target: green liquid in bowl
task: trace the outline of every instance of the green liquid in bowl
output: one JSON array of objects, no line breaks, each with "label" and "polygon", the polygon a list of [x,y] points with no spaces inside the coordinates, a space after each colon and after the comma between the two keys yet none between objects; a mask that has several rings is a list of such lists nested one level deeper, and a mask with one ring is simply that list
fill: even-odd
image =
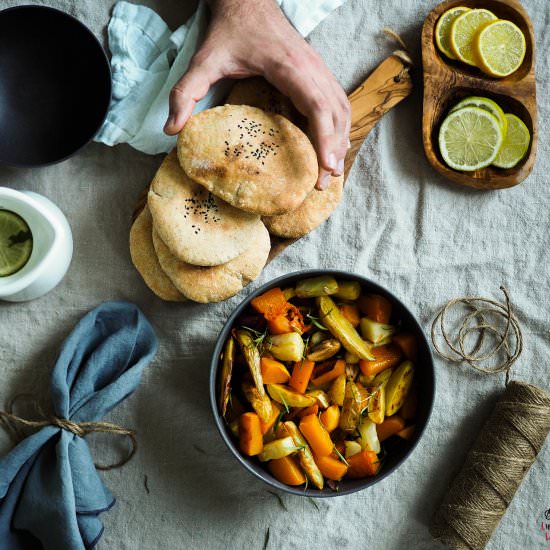
[{"label": "green liquid in bowl", "polygon": [[31,230],[23,218],[11,211],[0,209],[0,277],[6,277],[18,272],[25,266],[31,255],[33,247],[33,239]]}]

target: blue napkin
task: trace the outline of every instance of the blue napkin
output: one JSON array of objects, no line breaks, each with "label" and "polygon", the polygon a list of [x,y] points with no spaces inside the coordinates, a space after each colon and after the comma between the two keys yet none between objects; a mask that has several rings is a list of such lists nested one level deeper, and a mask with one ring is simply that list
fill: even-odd
[{"label": "blue napkin", "polygon": [[[42,547],[46,550],[76,550],[94,547],[103,532],[103,525],[98,515],[114,506],[115,499],[98,475],[86,440],[56,426],[47,426],[25,439],[0,461],[0,549],[5,550],[25,550]],[[97,422],[137,388],[144,368],[156,353],[157,341],[151,325],[136,306],[123,302],[107,302],[88,313],[77,325],[64,344],[52,374],[51,388],[54,411],[57,417],[75,422]]]}]

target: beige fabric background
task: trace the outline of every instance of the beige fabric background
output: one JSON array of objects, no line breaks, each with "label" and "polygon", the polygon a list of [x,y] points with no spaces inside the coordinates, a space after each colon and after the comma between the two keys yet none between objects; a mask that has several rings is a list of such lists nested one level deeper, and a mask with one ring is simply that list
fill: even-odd
[{"label": "beige fabric background", "polygon": [[[123,145],[112,149],[93,143],[72,159],[55,166],[34,170],[0,167],[0,185],[39,191],[55,201],[66,213],[74,231],[76,255],[64,282],[48,296],[27,304],[0,304],[0,403],[19,390],[45,390],[58,347],[80,316],[104,300],[127,299],[140,305],[155,327],[161,344],[157,359],[147,370],[139,390],[113,413],[109,420],[138,429],[140,449],[134,460],[122,469],[102,474],[119,501],[111,512],[102,515],[106,528],[99,550],[169,549],[262,549],[266,529],[270,528],[270,549],[322,548],[388,550],[437,548],[427,530],[426,524],[503,386],[503,376],[485,378],[437,359],[437,397],[430,427],[414,454],[396,473],[373,488],[348,497],[317,501],[318,509],[306,498],[283,496],[286,512],[265,486],[241,469],[225,448],[212,423],[207,396],[209,358],[214,340],[226,317],[247,292],[223,304],[209,306],[163,304],[152,296],[130,264],[127,240],[130,216],[135,200],[152,177],[162,157],[148,157]],[[488,193],[459,188],[437,176],[424,159],[420,137],[421,85],[418,80],[414,95],[388,115],[370,135],[353,168],[343,203],[330,221],[272,262],[250,290],[278,275],[304,268],[321,267],[346,269],[361,273],[389,287],[411,307],[427,330],[435,308],[453,296],[471,293],[498,297],[498,287],[504,283],[510,290],[525,336],[525,351],[515,370],[517,378],[550,388],[548,360],[550,350],[549,275],[550,256],[549,221],[549,94],[550,2],[530,0],[524,3],[533,18],[538,42],[537,59],[541,127],[537,166],[525,184],[510,190]],[[435,1],[349,0],[309,37],[349,92],[392,50],[379,30],[388,24],[402,34],[418,56],[421,23]],[[550,507],[550,447],[548,443],[530,471],[489,546],[492,550],[547,547],[540,528],[544,510]],[[113,0],[52,0],[44,3],[65,9],[89,24],[102,37]],[[183,0],[143,0],[162,14],[173,28],[183,22],[194,6]],[[93,439],[94,454],[104,462],[120,447],[117,440]],[[0,433],[0,453],[9,450],[7,438]],[[0,8],[24,2],[0,0]]]}]

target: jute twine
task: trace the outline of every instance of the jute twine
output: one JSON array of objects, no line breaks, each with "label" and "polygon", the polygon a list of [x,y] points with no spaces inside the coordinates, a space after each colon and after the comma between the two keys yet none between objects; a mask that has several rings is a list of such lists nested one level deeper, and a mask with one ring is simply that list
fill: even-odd
[{"label": "jute twine", "polygon": [[[112,423],[106,422],[83,422],[79,423],[52,415],[45,415],[36,397],[31,394],[19,394],[7,402],[6,411],[0,411],[0,423],[8,433],[15,445],[21,442],[27,435],[22,428],[28,428],[34,430],[49,426],[54,426],[68,431],[79,437],[84,437],[89,434],[97,432],[128,437],[131,443],[131,448],[125,457],[119,461],[109,465],[95,464],[96,469],[106,471],[121,467],[131,460],[137,450],[137,441],[135,432]],[[40,417],[37,421],[26,419],[13,413],[14,403],[24,398],[29,399]]]},{"label": "jute twine", "polygon": [[[506,388],[467,456],[463,467],[452,483],[433,519],[430,528],[432,535],[453,550],[481,550],[485,547],[511,501],[525,474],[536,459],[550,430],[550,393],[533,385],[516,381],[509,381],[507,376]],[[522,346],[521,329],[512,312],[508,293],[501,287],[507,301],[503,304],[486,298],[470,297],[453,300],[438,312],[432,328],[432,338],[436,352],[452,361],[463,361],[484,374],[504,372],[508,375],[510,368],[521,352]],[[464,318],[457,334],[452,339],[445,327],[445,314],[457,304],[465,305],[470,311]],[[495,347],[489,352],[481,353],[481,340],[487,332],[497,336]],[[503,351],[505,356],[504,361],[493,368],[486,368],[481,363]],[[472,351],[467,352],[464,341],[470,332],[479,332],[479,338]],[[443,352],[436,342],[437,326],[441,329],[447,348],[453,355]],[[486,319],[488,313],[494,313],[503,320],[504,326],[491,325]],[[476,318],[478,324],[471,325]]]}]

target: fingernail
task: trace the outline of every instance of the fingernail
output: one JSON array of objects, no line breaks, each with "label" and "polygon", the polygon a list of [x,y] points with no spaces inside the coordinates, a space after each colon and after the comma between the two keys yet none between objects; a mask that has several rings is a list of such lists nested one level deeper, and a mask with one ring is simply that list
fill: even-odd
[{"label": "fingernail", "polygon": [[319,182],[319,187],[320,185],[321,190],[325,190],[328,186],[329,173],[325,173],[327,174],[323,175]]},{"label": "fingernail", "polygon": [[335,153],[330,153],[328,159],[328,167],[330,170],[334,170],[336,167],[336,158],[334,154]]},{"label": "fingernail", "polygon": [[171,114],[168,118],[165,124],[164,129],[166,129],[175,124],[176,120],[176,119],[175,115]]},{"label": "fingernail", "polygon": [[342,175],[344,171],[344,159],[342,159],[338,162],[337,169],[336,171],[339,173],[336,175]]}]

